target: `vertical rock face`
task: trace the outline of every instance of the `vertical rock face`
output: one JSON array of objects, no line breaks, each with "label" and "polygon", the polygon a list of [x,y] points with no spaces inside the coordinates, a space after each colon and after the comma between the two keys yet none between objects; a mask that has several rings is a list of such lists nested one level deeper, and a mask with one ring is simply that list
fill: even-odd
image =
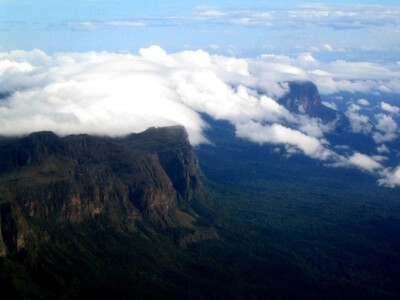
[{"label": "vertical rock face", "polygon": [[[150,129],[145,132],[118,139],[105,138],[82,135],[60,138],[50,132],[35,133],[25,138],[3,141],[0,148],[0,224],[1,228],[0,247],[0,256],[18,249],[18,238],[21,245],[33,237],[20,229],[21,218],[28,221],[35,220],[42,222],[72,222],[77,223],[94,219],[99,216],[105,217],[112,226],[134,229],[135,220],[143,220],[168,226],[172,210],[189,209],[192,199],[201,195],[203,191],[196,157],[183,127],[170,127],[166,128]],[[21,212],[16,215],[14,207]]]},{"label": "vertical rock face", "polygon": [[159,151],[157,153],[158,158],[162,167],[172,182],[174,188],[177,192],[180,202],[187,202],[187,205],[197,195],[202,192],[202,187],[200,178],[198,161],[194,152],[189,142],[186,132],[182,128],[176,127],[176,134],[180,134],[179,139],[186,142],[180,146],[173,149],[167,149]]},{"label": "vertical rock face", "polygon": [[203,192],[203,187],[201,181],[198,161],[194,151],[190,144],[186,130],[180,126],[174,126],[156,129],[151,128],[143,133],[132,135],[127,138],[131,146],[143,151],[149,151],[155,153],[161,166],[171,181],[174,189],[177,193],[179,203],[187,206],[194,197],[200,196]]},{"label": "vertical rock face", "polygon": [[8,252],[12,252],[17,250],[17,237],[18,239],[17,225],[14,219],[13,214],[11,208],[11,204],[7,202],[0,205],[0,224],[1,228],[0,247],[0,256],[4,256]]},{"label": "vertical rock face", "polygon": [[190,202],[196,192],[200,189],[200,185],[199,178],[197,170],[197,162],[195,158],[194,153],[188,149],[180,149],[173,151],[167,151],[159,152],[158,155],[161,165],[171,180],[174,188],[177,192],[180,200]]}]

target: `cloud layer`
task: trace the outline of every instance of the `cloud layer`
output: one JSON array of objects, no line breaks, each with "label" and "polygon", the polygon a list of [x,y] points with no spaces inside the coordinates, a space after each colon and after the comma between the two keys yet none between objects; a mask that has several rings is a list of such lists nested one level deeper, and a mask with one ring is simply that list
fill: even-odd
[{"label": "cloud layer", "polygon": [[[274,100],[288,92],[288,80],[313,80],[321,83],[326,92],[332,91],[324,83],[329,81],[334,90],[347,90],[347,85],[342,86],[340,82],[345,80],[350,84],[358,85],[357,81],[366,82],[370,89],[377,89],[398,75],[399,70],[373,64],[340,61],[323,64],[306,53],[296,58],[273,55],[265,55],[253,59],[249,59],[212,55],[204,51],[185,51],[169,54],[157,45],[140,49],[139,55],[102,52],[66,53],[47,54],[39,50],[27,51],[15,51],[0,53],[0,135],[21,135],[40,130],[51,130],[61,135],[76,133],[85,133],[116,136],[142,131],[151,126],[183,125],[188,131],[191,143],[195,145],[208,142],[202,131],[207,125],[200,116],[203,112],[217,119],[228,120],[235,126],[238,137],[262,144],[266,143],[283,146],[289,153],[298,152],[331,165],[342,166],[352,166],[381,176],[380,184],[392,187],[400,183],[397,179],[398,171],[386,168],[382,164],[384,156],[368,156],[358,152],[339,155],[325,138],[325,134],[334,129],[334,124],[324,124],[318,119],[292,114]],[[398,113],[397,107],[382,102],[382,109],[385,113],[376,114],[373,128],[369,118],[359,113],[360,106],[353,104],[346,113],[354,131],[372,135],[376,143],[388,142],[397,138],[398,125],[389,113]],[[377,154],[385,153],[386,148],[380,145]],[[364,99],[358,103],[366,107],[368,101]]]},{"label": "cloud layer", "polygon": [[[201,132],[205,125],[198,113],[206,113],[217,119],[240,121],[256,120],[273,122],[281,119],[294,120],[292,116],[272,99],[283,95],[287,90],[287,85],[281,82],[286,79],[300,80],[308,78],[305,72],[293,66],[265,62],[256,63],[249,60],[210,55],[203,51],[185,51],[172,54],[168,54],[158,46],[140,49],[139,55],[100,52],[74,53],[60,53],[50,56],[38,49],[30,52],[16,51],[0,54],[0,93],[12,95],[2,100],[0,110],[0,134],[25,134],[33,131],[50,129],[60,134],[87,132],[99,134],[120,135],[143,130],[150,126],[164,126],[178,123],[184,125],[189,132],[192,143],[196,144],[206,141]],[[259,95],[256,90],[266,91],[263,95]]]}]

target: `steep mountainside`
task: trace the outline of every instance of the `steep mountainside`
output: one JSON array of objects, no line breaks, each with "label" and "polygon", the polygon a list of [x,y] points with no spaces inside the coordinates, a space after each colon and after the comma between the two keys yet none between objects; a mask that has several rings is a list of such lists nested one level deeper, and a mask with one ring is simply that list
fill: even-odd
[{"label": "steep mountainside", "polygon": [[[22,281],[31,286],[32,269],[37,271],[39,277],[50,272],[56,281],[64,281],[65,277],[59,271],[37,270],[38,265],[61,267],[60,258],[54,258],[49,263],[49,257],[66,255],[61,261],[76,268],[72,260],[81,259],[85,256],[69,254],[74,248],[83,250],[99,242],[104,230],[125,235],[127,239],[121,245],[121,249],[125,249],[127,241],[132,241],[132,236],[142,235],[145,227],[166,231],[161,236],[171,236],[171,241],[181,247],[203,240],[214,239],[216,234],[196,211],[200,210],[205,198],[197,160],[184,128],[177,126],[165,128],[153,128],[141,133],[117,139],[84,135],[74,135],[61,138],[50,132],[37,132],[23,138],[8,139],[0,142],[0,258],[0,265],[4,270],[7,261],[13,265],[8,284],[15,288],[15,284]],[[80,227],[80,233],[87,235],[84,241],[72,242],[78,237],[71,235],[68,242],[68,232],[75,230]],[[148,237],[153,235],[152,241],[159,239],[158,235],[154,232],[143,234]],[[0,272],[0,282],[4,282],[4,273]],[[97,254],[90,254],[97,259],[102,258]],[[41,290],[42,283],[35,283]],[[22,268],[23,272],[15,271]],[[19,261],[21,254],[23,259]]]}]

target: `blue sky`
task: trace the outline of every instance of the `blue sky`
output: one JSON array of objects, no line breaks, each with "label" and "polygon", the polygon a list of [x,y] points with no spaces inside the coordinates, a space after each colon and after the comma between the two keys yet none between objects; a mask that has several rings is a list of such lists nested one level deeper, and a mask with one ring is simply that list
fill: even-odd
[{"label": "blue sky", "polygon": [[396,61],[400,53],[400,6],[398,1],[318,1],[318,4],[305,1],[292,1],[270,2],[258,0],[248,1],[129,1],[125,0],[113,1],[102,0],[42,1],[23,1],[0,0],[0,51],[9,51],[15,49],[29,50],[38,48],[50,53],[68,51],[127,51],[135,53],[142,47],[158,45],[170,52],[188,49],[203,49],[211,53],[244,57],[252,57],[267,53],[294,55],[310,51],[318,58],[324,60],[340,59],[378,61]]}]

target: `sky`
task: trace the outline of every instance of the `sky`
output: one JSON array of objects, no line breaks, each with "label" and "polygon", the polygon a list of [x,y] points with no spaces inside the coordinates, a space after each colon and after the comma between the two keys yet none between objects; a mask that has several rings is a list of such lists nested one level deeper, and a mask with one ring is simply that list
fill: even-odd
[{"label": "sky", "polygon": [[0,50],[6,51],[17,49],[29,50],[38,48],[48,53],[64,51],[121,51],[138,52],[139,48],[157,45],[169,52],[174,52],[186,49],[196,50],[201,49],[214,53],[244,57],[251,57],[266,53],[294,55],[304,52],[311,52],[321,59],[344,58],[354,60],[396,60],[400,53],[400,6],[398,1],[325,1],[311,2],[294,0],[290,1],[263,1],[259,0],[245,1],[241,0],[231,1],[164,1],[88,0],[54,1],[0,0]]},{"label": "sky", "polygon": [[[209,126],[201,117],[205,113],[218,120],[227,120],[235,126],[236,135],[251,142],[276,146],[285,155],[304,155],[319,161],[329,167],[357,168],[376,177],[378,184],[388,187],[400,187],[400,155],[395,144],[400,135],[400,31],[400,5],[395,1],[322,1],[315,3],[299,1],[266,2],[262,1],[170,1],[81,0],[63,1],[22,1],[0,0],[0,135],[22,135],[41,130],[51,130],[61,135],[84,133],[117,136],[142,131],[151,126],[183,125],[188,132],[191,143],[197,145],[209,142],[203,131]],[[374,148],[366,152],[330,142],[327,137],[337,127],[335,121],[327,124],[316,118],[291,113],[275,101],[289,91],[287,81],[313,81],[320,91],[324,105],[336,110],[340,107],[350,123],[349,130],[369,138]],[[344,100],[342,93],[354,95]]]}]

